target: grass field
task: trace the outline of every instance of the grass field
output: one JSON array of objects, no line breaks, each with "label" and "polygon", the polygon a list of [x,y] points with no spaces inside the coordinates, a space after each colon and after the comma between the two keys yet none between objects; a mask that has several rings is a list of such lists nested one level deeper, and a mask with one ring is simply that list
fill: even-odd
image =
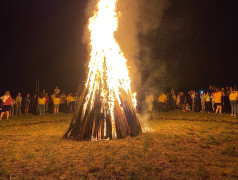
[{"label": "grass field", "polygon": [[238,118],[234,118],[229,115],[218,115],[202,113],[184,113],[177,111],[162,113],[155,113],[147,120],[142,121],[155,131],[144,133],[136,137],[120,140],[89,142],[79,142],[71,140],[62,140],[61,138],[68,127],[72,115],[65,114],[61,114],[57,116],[51,115],[47,115],[43,117],[35,116],[31,116],[13,117],[8,120],[4,119],[0,122],[0,179],[210,179],[238,179]]}]

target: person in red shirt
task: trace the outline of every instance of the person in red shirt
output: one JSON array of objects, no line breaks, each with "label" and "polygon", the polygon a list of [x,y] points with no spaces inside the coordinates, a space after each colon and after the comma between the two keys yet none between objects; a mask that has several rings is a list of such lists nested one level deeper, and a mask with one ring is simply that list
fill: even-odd
[{"label": "person in red shirt", "polygon": [[8,91],[6,91],[5,95],[1,97],[2,103],[3,101],[1,114],[0,117],[0,121],[5,113],[6,113],[7,121],[9,117],[10,108],[11,108],[12,97],[10,96],[10,92]]},{"label": "person in red shirt", "polygon": [[45,111],[48,112],[49,98],[47,91],[45,94],[46,103],[45,101]]}]

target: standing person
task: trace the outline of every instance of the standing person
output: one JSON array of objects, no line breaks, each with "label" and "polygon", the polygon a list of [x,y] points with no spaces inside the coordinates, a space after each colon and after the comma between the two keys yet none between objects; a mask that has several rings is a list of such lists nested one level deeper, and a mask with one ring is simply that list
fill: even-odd
[{"label": "standing person", "polygon": [[206,99],[205,98],[206,96],[204,92],[201,92],[200,96],[201,102],[201,108],[204,113],[205,110],[205,101]]},{"label": "standing person", "polygon": [[180,92],[178,92],[176,100],[176,103],[177,109],[180,109]]},{"label": "standing person", "polygon": [[205,97],[205,111],[209,113],[210,112],[212,111],[212,104],[211,99],[212,99],[210,95],[210,91],[209,93],[208,91]]},{"label": "standing person", "polygon": [[6,113],[6,117],[8,121],[9,115],[9,114],[11,107],[12,97],[10,96],[10,92],[8,91],[6,91],[5,95],[2,96],[1,99],[3,103],[2,106],[2,112],[1,110],[0,121],[5,113]]},{"label": "standing person", "polygon": [[171,93],[172,106],[172,110],[176,109],[176,96],[174,91],[172,88]]},{"label": "standing person", "polygon": [[76,92],[75,99],[75,105],[74,109],[77,110],[79,106],[80,99],[79,92]]},{"label": "standing person", "polygon": [[166,107],[167,96],[166,95],[163,91],[159,97],[159,111],[165,111]]},{"label": "standing person", "polygon": [[59,112],[59,105],[61,101],[60,95],[58,94],[57,93],[54,99],[54,114],[58,114]]},{"label": "standing person", "polygon": [[185,108],[186,98],[183,92],[181,92],[180,99],[180,108],[183,110]]},{"label": "standing person", "polygon": [[46,90],[44,88],[42,92],[43,94],[44,97],[46,94]]},{"label": "standing person", "polygon": [[60,108],[60,112],[65,112],[66,114],[67,110],[67,98],[64,92],[63,92],[61,96],[61,101]]},{"label": "standing person", "polygon": [[38,111],[38,98],[36,94],[33,96],[32,103],[30,104],[31,106],[31,112],[36,115],[37,115]]},{"label": "standing person", "polygon": [[76,103],[75,98],[75,93],[72,93],[72,98],[73,96],[72,103],[72,112],[75,112],[75,101]]},{"label": "standing person", "polygon": [[190,108],[190,111],[192,106],[193,101],[192,103],[191,91],[189,91],[186,97],[186,105],[188,102],[188,104]]},{"label": "standing person", "polygon": [[73,105],[75,101],[73,95],[72,97],[72,93],[69,93],[67,97],[67,98],[68,112],[71,113],[73,112]]},{"label": "standing person", "polygon": [[11,116],[15,115],[15,104],[16,104],[14,99],[12,98],[11,106],[10,113]]},{"label": "standing person", "polygon": [[234,116],[234,118],[237,114],[237,97],[238,99],[237,95],[237,91],[233,90],[232,90],[229,96],[231,107],[231,116]]},{"label": "standing person", "polygon": [[154,95],[152,94],[148,94],[145,100],[145,101],[147,105],[147,110],[148,112],[152,112],[153,108]]},{"label": "standing person", "polygon": [[26,115],[28,115],[30,105],[31,101],[30,95],[28,92],[27,95],[24,100],[25,114]]},{"label": "standing person", "polygon": [[58,94],[60,93],[60,89],[58,87],[57,85],[54,91],[57,95]]},{"label": "standing person", "polygon": [[231,106],[229,97],[230,93],[226,92],[224,92],[224,112],[226,113],[230,113],[231,111]]},{"label": "standing person", "polygon": [[200,107],[201,101],[200,96],[196,91],[195,94],[194,99],[195,105],[194,110],[195,112],[199,112],[200,111]]},{"label": "standing person", "polygon": [[214,113],[216,108],[215,105],[214,93],[213,91],[211,96],[212,100],[212,110]]},{"label": "standing person", "polygon": [[22,116],[21,115],[21,111],[22,97],[20,92],[19,92],[17,97],[15,98],[16,100],[15,99],[16,103],[16,115]]},{"label": "standing person", "polygon": [[42,93],[41,94],[39,98],[38,98],[39,112],[40,116],[44,115],[45,113],[45,102],[46,100]]},{"label": "standing person", "polygon": [[48,112],[49,101],[49,97],[47,91],[45,94],[46,103],[45,104],[45,112]]},{"label": "standing person", "polygon": [[222,111],[222,95],[221,91],[217,88],[215,93],[214,94],[214,99],[216,107],[216,110],[215,114],[217,114],[219,110],[220,115]]},{"label": "standing person", "polygon": [[191,91],[190,96],[191,94],[192,104],[192,110],[194,113],[195,109],[195,91]]},{"label": "standing person", "polygon": [[54,99],[56,95],[56,91],[53,91],[55,92],[51,95],[49,103],[49,107],[51,112],[54,112]]}]

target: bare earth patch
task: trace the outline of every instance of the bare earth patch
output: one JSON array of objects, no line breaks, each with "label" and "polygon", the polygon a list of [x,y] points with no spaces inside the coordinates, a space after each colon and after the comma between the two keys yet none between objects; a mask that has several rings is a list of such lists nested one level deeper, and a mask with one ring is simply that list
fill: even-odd
[{"label": "bare earth patch", "polygon": [[80,142],[60,139],[67,129],[71,119],[71,115],[61,114],[57,116],[51,115],[47,115],[43,117],[36,116],[22,117],[13,117],[8,121],[4,119],[0,122],[0,179],[210,179],[238,179],[238,118],[234,118],[227,115],[219,115],[200,113],[184,113],[177,111],[161,113],[154,113],[147,122],[154,131],[142,134],[136,137],[121,140],[88,142]]}]

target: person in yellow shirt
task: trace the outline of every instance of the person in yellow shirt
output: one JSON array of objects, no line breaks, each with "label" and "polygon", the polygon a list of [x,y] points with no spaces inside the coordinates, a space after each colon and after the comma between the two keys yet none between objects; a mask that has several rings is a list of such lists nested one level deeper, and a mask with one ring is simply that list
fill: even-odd
[{"label": "person in yellow shirt", "polygon": [[61,103],[61,99],[59,94],[56,94],[56,95],[53,102],[54,104],[54,114],[58,114],[59,112],[59,104]]},{"label": "person in yellow shirt", "polygon": [[205,111],[209,112],[208,113],[212,111],[212,100],[211,102],[212,98],[209,92],[208,91],[205,97]]},{"label": "person in yellow shirt", "polygon": [[67,101],[68,108],[68,112],[71,113],[73,112],[73,108],[75,103],[75,99],[74,98],[72,95],[72,93],[69,93],[69,94],[66,99]]},{"label": "person in yellow shirt", "polygon": [[229,96],[231,107],[231,116],[234,116],[234,118],[237,114],[237,98],[238,100],[237,93],[238,91],[232,90],[231,88],[231,92]]},{"label": "person in yellow shirt", "polygon": [[215,106],[216,104],[216,110],[215,114],[217,114],[219,110],[220,115],[222,111],[222,93],[217,87],[216,91],[213,96],[214,96]]},{"label": "person in yellow shirt", "polygon": [[44,115],[45,113],[45,104],[46,100],[44,96],[43,97],[43,93],[41,93],[41,94],[38,98],[39,112],[40,116]]},{"label": "person in yellow shirt", "polygon": [[159,97],[159,111],[165,111],[166,104],[167,98],[167,96],[166,95],[163,91]]}]

